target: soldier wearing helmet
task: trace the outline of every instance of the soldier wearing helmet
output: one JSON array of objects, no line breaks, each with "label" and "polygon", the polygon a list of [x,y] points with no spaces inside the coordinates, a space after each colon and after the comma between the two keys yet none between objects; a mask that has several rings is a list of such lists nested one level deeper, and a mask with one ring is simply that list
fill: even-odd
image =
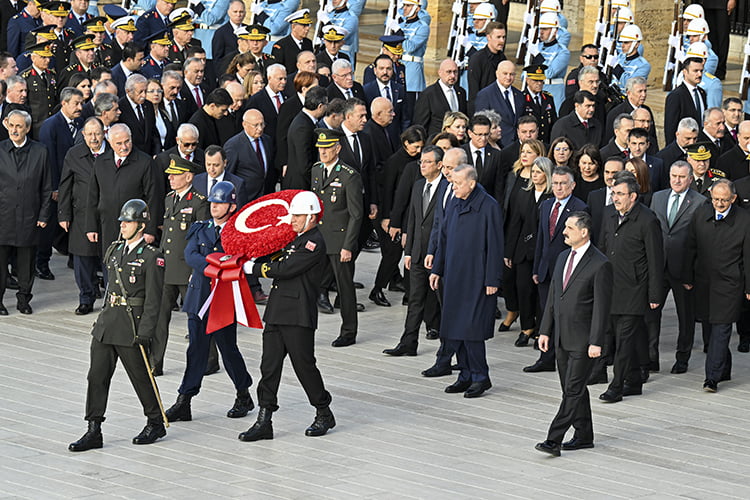
[{"label": "soldier wearing helmet", "polygon": [[254,441],[273,438],[271,414],[278,409],[277,395],[284,359],[288,353],[296,374],[310,402],[317,410],[315,419],[305,432],[306,436],[321,436],[337,424],[330,409],[331,395],[325,388],[314,358],[314,333],[317,327],[317,301],[322,270],[326,259],[326,242],[318,228],[321,217],[321,202],[317,195],[310,191],[302,191],[293,198],[289,207],[292,228],[298,236],[283,249],[280,259],[272,262],[250,264],[249,269],[254,275],[274,279],[263,320],[266,324],[263,334],[263,343],[261,365],[261,377],[257,391],[260,410],[255,425],[239,435],[239,440]]},{"label": "soldier wearing helmet", "polygon": [[691,44],[699,42],[703,42],[706,46],[706,61],[704,67],[704,73],[714,74],[717,69],[719,61],[717,54],[712,50],[711,45],[708,39],[708,34],[710,31],[708,24],[704,18],[698,18],[690,21],[687,28],[685,29],[683,51],[687,52]]},{"label": "soldier wearing helmet", "polygon": [[164,258],[158,250],[145,242],[144,230],[150,219],[149,207],[142,199],[131,199],[122,206],[119,217],[121,238],[109,245],[103,260],[108,272],[108,284],[103,308],[92,330],[85,419],[88,423],[88,431],[77,441],[69,445],[69,450],[76,452],[103,447],[101,428],[107,403],[110,384],[118,358],[122,361],[148,420],[145,428],[133,440],[133,444],[149,444],[166,435],[159,403],[151,384],[146,363],[138,345],[148,347],[154,335],[160,306],[164,272]]},{"label": "soldier wearing helmet", "polygon": [[643,39],[643,35],[639,27],[634,24],[629,24],[624,27],[620,34],[618,39],[622,44],[621,52],[617,56],[617,62],[612,72],[614,81],[623,89],[630,78],[637,77],[643,77],[647,79],[651,70],[651,66],[645,58],[639,54],[638,49]]}]

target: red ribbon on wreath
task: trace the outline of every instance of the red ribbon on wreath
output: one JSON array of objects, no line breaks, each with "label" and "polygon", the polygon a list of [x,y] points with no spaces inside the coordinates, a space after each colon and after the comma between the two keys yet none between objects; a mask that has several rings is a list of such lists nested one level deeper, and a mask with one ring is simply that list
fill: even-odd
[{"label": "red ribbon on wreath", "polygon": [[248,259],[243,255],[233,255],[218,252],[207,255],[206,259],[208,264],[203,273],[213,281],[211,293],[199,312],[199,316],[203,318],[208,310],[206,334],[210,334],[236,322],[248,327],[262,329],[263,325],[244,273],[243,266]]}]

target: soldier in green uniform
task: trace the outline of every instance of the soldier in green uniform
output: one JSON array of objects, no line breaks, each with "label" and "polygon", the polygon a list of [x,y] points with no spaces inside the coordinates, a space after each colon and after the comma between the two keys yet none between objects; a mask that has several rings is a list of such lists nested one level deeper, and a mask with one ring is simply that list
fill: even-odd
[{"label": "soldier in green uniform", "polygon": [[27,98],[33,121],[33,137],[38,138],[42,123],[51,115],[56,102],[56,76],[54,70],[49,68],[50,61],[53,56],[50,42],[44,42],[29,47],[28,51],[31,56],[32,66],[20,75],[27,81],[28,94]]},{"label": "soldier in green uniform", "polygon": [[[112,68],[116,63],[113,59],[114,54],[112,46],[105,42],[105,35],[107,18],[101,16],[95,17],[88,20],[84,21],[83,26],[85,35],[92,35],[95,48],[95,53],[93,67],[101,67]],[[75,62],[74,55],[71,59],[71,64]]]},{"label": "soldier in green uniform", "polygon": [[96,46],[93,40],[93,35],[83,35],[75,39],[72,44],[74,49],[74,53],[71,57],[71,64],[65,67],[58,76],[57,83],[58,93],[67,86],[72,76],[77,73],[81,73],[90,78],[90,70],[95,66]]},{"label": "soldier in green uniform", "polygon": [[123,204],[119,218],[121,239],[112,243],[105,253],[104,262],[108,270],[108,283],[104,307],[93,327],[91,344],[85,419],[88,423],[88,431],[77,441],[69,445],[69,450],[76,452],[103,447],[101,428],[108,399],[109,388],[118,358],[122,361],[123,365],[140,401],[147,419],[147,425],[133,440],[133,444],[149,444],[166,435],[160,405],[150,380],[147,367],[140,351],[140,346],[148,346],[154,334],[163,285],[164,259],[159,251],[145,242],[143,232],[150,217],[148,207],[141,199],[132,199]]},{"label": "soldier in green uniform", "polygon": [[196,26],[190,10],[185,8],[180,8],[172,12],[169,17],[171,22],[168,26],[171,30],[172,38],[174,43],[170,46],[168,58],[172,62],[183,64],[186,59],[186,53],[189,47],[202,47],[201,41],[194,37]]},{"label": "soldier in green uniform", "polygon": [[314,130],[318,140],[316,144],[321,161],[313,165],[311,172],[311,189],[323,200],[325,221],[320,221],[319,228],[324,237],[327,249],[328,263],[323,273],[323,282],[320,293],[327,297],[331,271],[336,282],[341,308],[342,324],[339,336],[332,344],[335,348],[355,344],[358,326],[356,295],[354,285],[354,265],[353,256],[357,250],[357,242],[364,213],[363,200],[363,186],[360,174],[355,170],[339,161],[339,154],[342,147],[339,141],[347,139],[342,131],[322,128]]},{"label": "soldier in green uniform", "polygon": [[192,182],[195,175],[204,171],[203,167],[178,155],[170,154],[171,161],[165,172],[168,176],[171,190],[166,196],[164,220],[161,246],[165,260],[164,288],[161,297],[161,307],[151,351],[151,358],[154,375],[162,375],[163,360],[167,345],[172,308],[179,296],[184,300],[192,269],[185,261],[184,251],[187,243],[186,237],[193,222],[210,219],[210,206],[205,196],[201,194],[193,187]]},{"label": "soldier in green uniform", "polygon": [[535,117],[539,126],[538,139],[548,145],[551,141],[550,133],[553,125],[557,118],[555,103],[553,96],[549,93],[543,90],[546,78],[545,73],[547,66],[542,64],[536,64],[525,67],[523,70],[526,74],[526,88],[523,93],[524,97],[524,109],[522,115],[530,115]]}]

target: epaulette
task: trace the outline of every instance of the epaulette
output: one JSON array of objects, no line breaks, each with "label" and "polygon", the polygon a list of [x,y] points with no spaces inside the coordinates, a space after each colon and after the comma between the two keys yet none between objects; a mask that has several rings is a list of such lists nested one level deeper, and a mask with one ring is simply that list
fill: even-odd
[{"label": "epaulette", "polygon": [[704,72],[703,75],[704,77],[708,77],[710,79],[716,79],[717,77],[710,73],[706,72]]},{"label": "epaulette", "polygon": [[32,75],[33,68],[30,68],[21,73],[21,77],[23,78],[27,78]]},{"label": "epaulette", "polygon": [[717,177],[724,178],[726,177],[726,173],[721,170],[713,168],[709,168],[709,176],[712,178]]},{"label": "epaulette", "polygon": [[157,253],[159,250],[155,247],[152,245],[147,243],[144,247],[145,248],[152,252]]},{"label": "epaulette", "polygon": [[278,44],[277,43],[273,45],[273,48],[282,49],[282,47]]},{"label": "epaulette", "polygon": [[197,231],[203,226],[209,223],[210,221],[206,220],[208,221],[197,221],[192,224],[189,229],[185,237],[187,239],[188,239],[194,235],[196,231]]},{"label": "epaulette", "polygon": [[207,196],[203,195],[200,193],[196,191],[194,191],[194,197],[200,200],[206,200],[207,198]]},{"label": "epaulette", "polygon": [[341,163],[338,164],[338,165],[341,169],[342,170],[350,174],[354,174],[358,172],[357,171],[345,164]]}]

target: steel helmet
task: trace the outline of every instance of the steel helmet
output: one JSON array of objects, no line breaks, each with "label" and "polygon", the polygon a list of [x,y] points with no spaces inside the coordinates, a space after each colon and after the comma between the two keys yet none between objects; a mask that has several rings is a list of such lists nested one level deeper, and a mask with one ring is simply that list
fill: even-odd
[{"label": "steel helmet", "polygon": [[634,17],[633,13],[631,9],[627,7],[622,7],[617,9],[616,16],[616,22],[621,22],[625,23],[630,24],[634,23]]},{"label": "steel helmet", "polygon": [[543,13],[550,12],[559,13],[561,10],[561,6],[559,0],[542,0],[540,7],[540,12]]},{"label": "steel helmet", "polygon": [[488,19],[492,20],[496,18],[496,12],[495,8],[492,4],[487,2],[488,3],[482,3],[478,5],[473,15],[474,18],[484,19]]},{"label": "steel helmet", "polygon": [[319,214],[321,210],[320,200],[316,194],[310,191],[302,191],[294,196],[289,205],[289,214],[294,215],[304,215]]},{"label": "steel helmet", "polygon": [[617,7],[624,8],[622,7],[629,8],[630,8],[630,1],[628,0],[612,0],[611,5],[611,9],[616,9]]},{"label": "steel helmet", "polygon": [[685,59],[693,58],[708,59],[708,50],[706,44],[703,42],[693,42],[688,48],[684,55]]},{"label": "steel helmet", "polygon": [[211,190],[208,197],[208,202],[219,203],[236,203],[237,198],[235,188],[231,182],[225,181],[220,181]]},{"label": "steel helmet", "polygon": [[545,12],[540,16],[539,21],[539,28],[559,28],[559,19],[557,14],[553,12]]},{"label": "steel helmet", "polygon": [[148,222],[150,219],[149,209],[145,201],[138,199],[132,199],[123,204],[118,221],[133,222]]},{"label": "steel helmet", "polygon": [[682,17],[686,19],[692,19],[705,18],[704,8],[699,4],[690,4],[685,8],[683,12]]},{"label": "steel helmet", "polygon": [[624,27],[621,32],[619,36],[619,40],[624,42],[631,41],[637,41],[639,42],[643,40],[642,30],[635,24],[629,24]]},{"label": "steel helmet", "polygon": [[706,35],[710,32],[709,26],[706,20],[702,18],[697,18],[691,20],[688,25],[687,29],[685,30],[685,34],[689,35]]}]

